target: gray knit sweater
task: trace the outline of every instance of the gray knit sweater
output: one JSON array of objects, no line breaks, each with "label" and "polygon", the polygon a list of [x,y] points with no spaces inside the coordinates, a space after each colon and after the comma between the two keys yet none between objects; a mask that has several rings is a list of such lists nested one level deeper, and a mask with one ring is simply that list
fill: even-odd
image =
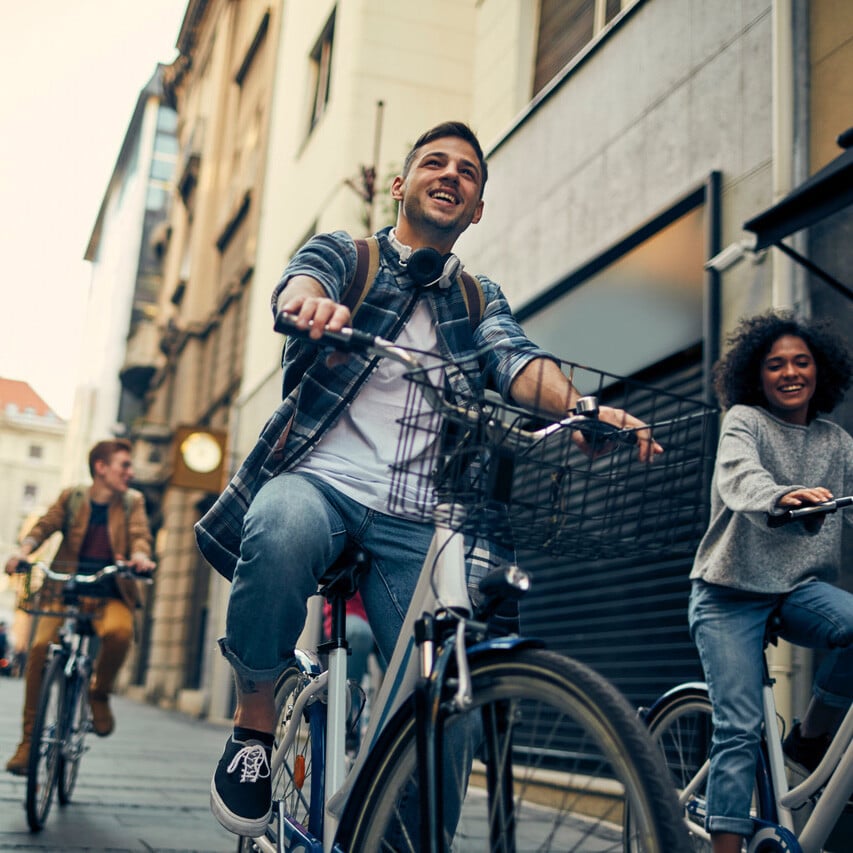
[{"label": "gray knit sweater", "polygon": [[723,420],[711,492],[711,517],[709,526],[699,546],[690,577],[744,590],[775,593],[787,592],[808,578],[836,581],[842,565],[842,523],[853,523],[853,511],[830,514],[817,534],[809,535],[800,522],[771,530],[766,525],[766,512],[780,512],[775,504],[782,495],[799,487],[826,487],[837,497],[853,493],[853,438],[837,424],[818,418],[807,426],[790,425],[758,407],[735,405],[727,412]]}]

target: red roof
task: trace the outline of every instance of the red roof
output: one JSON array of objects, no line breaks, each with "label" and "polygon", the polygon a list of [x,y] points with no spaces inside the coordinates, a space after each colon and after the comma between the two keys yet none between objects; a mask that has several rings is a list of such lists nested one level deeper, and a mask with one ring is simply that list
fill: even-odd
[{"label": "red roof", "polygon": [[17,407],[18,412],[25,413],[28,409],[40,416],[45,416],[53,412],[46,402],[37,394],[29,384],[23,381],[0,377],[0,410],[4,410],[11,404]]}]

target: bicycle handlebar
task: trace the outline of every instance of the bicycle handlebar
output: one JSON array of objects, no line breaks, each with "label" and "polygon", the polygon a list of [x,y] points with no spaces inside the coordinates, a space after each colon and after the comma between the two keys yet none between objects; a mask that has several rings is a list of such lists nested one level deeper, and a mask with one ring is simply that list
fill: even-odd
[{"label": "bicycle handlebar", "polygon": [[[410,371],[423,371],[424,366],[413,352],[379,336],[374,336],[349,327],[336,331],[324,330],[319,339],[310,339],[311,324],[308,328],[299,327],[293,315],[279,310],[273,326],[276,332],[307,340],[311,340],[318,345],[325,345],[342,352],[358,352],[381,357],[388,357],[402,364]],[[590,396],[581,398],[586,405],[578,405],[577,413],[528,433],[530,439],[535,441],[548,435],[558,429],[569,427],[578,430],[594,451],[610,442],[617,442],[632,445],[638,442],[636,430],[620,428],[598,420],[598,399]],[[449,405],[437,387],[428,380],[420,385],[429,405],[437,412]]]},{"label": "bicycle handlebar", "polygon": [[33,562],[22,559],[17,563],[15,574],[24,574],[36,568],[43,572],[46,578],[53,581],[64,582],[72,581],[76,583],[91,584],[110,576],[115,575],[151,583],[153,580],[150,572],[139,572],[130,564],[119,561],[115,564],[106,566],[92,574],[66,573],[56,572],[47,564],[39,561]]},{"label": "bicycle handlebar", "polygon": [[853,496],[846,496],[816,504],[792,508],[779,515],[767,514],[767,524],[769,528],[777,528],[796,521],[833,513],[840,509],[845,508],[853,504]]}]

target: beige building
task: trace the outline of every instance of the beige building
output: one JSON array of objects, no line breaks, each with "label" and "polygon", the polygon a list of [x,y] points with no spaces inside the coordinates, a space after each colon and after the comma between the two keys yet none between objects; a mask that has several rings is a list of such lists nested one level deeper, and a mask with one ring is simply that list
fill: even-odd
[{"label": "beige building", "polygon": [[[0,494],[0,566],[3,565],[31,524],[45,511],[58,495],[62,487],[61,471],[65,445],[67,425],[27,383],[19,380],[0,378],[0,480],[3,484]],[[0,570],[0,619],[12,627],[17,618],[14,613],[18,583]],[[16,644],[24,643],[25,626],[17,622],[14,627]],[[46,545],[45,554],[50,554],[50,545]]]},{"label": "beige building", "polygon": [[[737,316],[779,304],[837,318],[850,329],[850,300],[774,248],[731,265],[719,262],[720,250],[750,237],[742,224],[783,197],[840,152],[833,139],[847,127],[853,72],[853,19],[834,0],[577,0],[316,0],[312,3],[193,1],[188,4],[166,88],[179,115],[177,191],[163,238],[163,287],[147,363],[155,365],[139,426],[172,442],[150,473],[163,487],[159,572],[144,688],[148,698],[224,718],[231,711],[231,679],[214,643],[223,630],[228,585],[209,570],[195,548],[192,526],[250,447],[279,396],[281,342],[272,332],[269,294],[288,258],[313,232],[342,228],[360,235],[393,219],[386,188],[417,132],[446,117],[466,120],[479,132],[491,164],[483,221],[464,235],[458,248],[467,268],[498,280],[530,335],[557,353],[619,374],[651,376],[664,387],[695,396],[709,394],[709,369]],[[595,566],[542,560],[531,566],[549,600],[532,595],[538,627],[552,645],[593,663],[639,704],[679,680],[701,675],[686,629],[687,562],[663,555],[654,565]],[[790,238],[790,243],[841,278],[852,268],[849,208]],[[225,439],[223,464],[189,473],[177,450],[193,429]],[[795,693],[808,679],[809,661],[782,664],[796,673]]]},{"label": "beige building", "polygon": [[[132,433],[153,366],[137,359],[138,341],[146,336],[155,341],[154,317],[161,284],[160,266],[157,239],[171,201],[177,155],[176,114],[163,100],[164,66],[158,65],[146,85],[140,91],[83,256],[90,262],[90,281],[84,330],[80,340],[81,349],[64,471],[66,482],[88,481],[88,451],[98,441],[118,436],[141,438]],[[140,441],[135,452],[138,486],[144,485],[145,462],[152,448]]]}]

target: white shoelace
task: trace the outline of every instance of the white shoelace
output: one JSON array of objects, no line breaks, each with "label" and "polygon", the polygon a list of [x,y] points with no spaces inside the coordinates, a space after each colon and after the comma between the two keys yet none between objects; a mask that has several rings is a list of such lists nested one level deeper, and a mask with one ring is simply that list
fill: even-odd
[{"label": "white shoelace", "polygon": [[241,783],[246,782],[254,783],[260,778],[267,778],[270,774],[270,768],[265,748],[257,744],[245,745],[232,759],[226,771],[230,774],[235,771],[242,761]]}]

